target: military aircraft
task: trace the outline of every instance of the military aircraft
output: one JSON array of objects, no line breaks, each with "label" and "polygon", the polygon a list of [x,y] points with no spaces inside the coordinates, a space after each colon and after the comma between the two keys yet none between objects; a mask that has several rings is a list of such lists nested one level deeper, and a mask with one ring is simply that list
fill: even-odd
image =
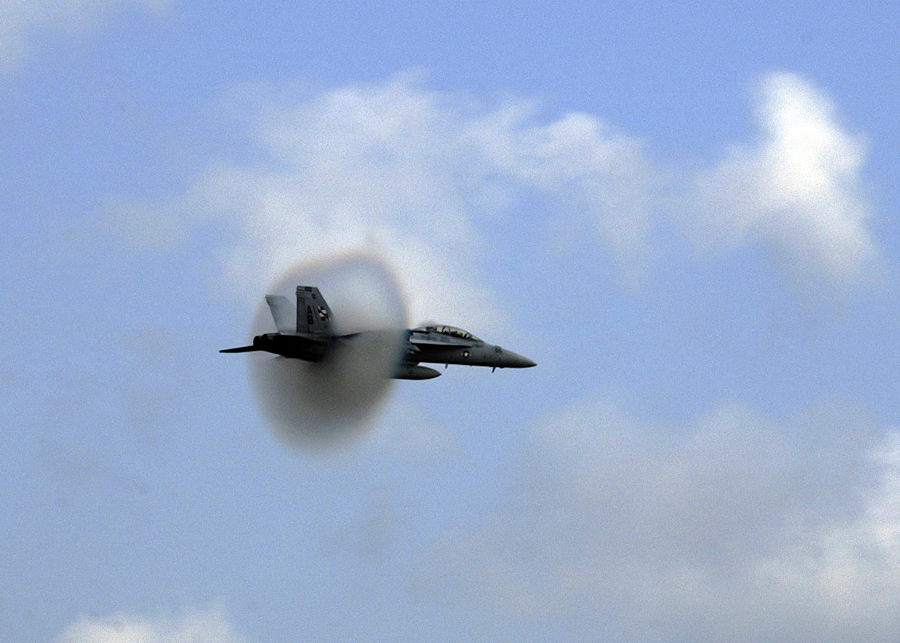
[{"label": "military aircraft", "polygon": [[[265,299],[272,313],[278,332],[255,336],[252,345],[221,350],[222,354],[264,351],[287,358],[318,362],[326,358],[334,348],[364,333],[338,335],[332,331],[332,313],[317,287],[298,286],[296,290],[296,328],[292,328],[295,317],[294,310],[287,298],[279,295],[266,295]],[[492,368],[523,368],[535,366],[535,362],[525,357],[496,345],[489,344],[463,329],[445,325],[430,324],[405,331],[399,360],[391,377],[395,379],[422,380],[438,377],[441,372],[432,368],[420,366],[420,362],[479,366],[488,366]]]}]

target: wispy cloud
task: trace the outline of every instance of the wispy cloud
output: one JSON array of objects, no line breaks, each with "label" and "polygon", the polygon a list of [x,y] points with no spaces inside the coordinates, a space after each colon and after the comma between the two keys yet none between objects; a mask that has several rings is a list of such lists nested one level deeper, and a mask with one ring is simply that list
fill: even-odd
[{"label": "wispy cloud", "polygon": [[0,73],[12,71],[28,53],[34,30],[47,29],[69,33],[94,28],[113,10],[130,5],[142,6],[156,11],[168,4],[169,0],[14,0],[0,3]]},{"label": "wispy cloud", "polygon": [[646,239],[645,190],[637,187],[645,181],[646,169],[638,142],[614,131],[589,115],[573,114],[540,126],[533,104],[515,100],[491,109],[464,98],[424,89],[418,76],[406,74],[381,84],[355,85],[324,93],[299,104],[270,104],[259,113],[252,136],[263,160],[257,164],[217,163],[196,179],[186,198],[154,207],[117,200],[110,203],[109,220],[116,229],[142,244],[172,244],[201,217],[229,221],[239,233],[236,243],[227,250],[224,259],[228,275],[254,298],[289,265],[361,248],[383,255],[395,266],[408,295],[413,320],[450,318],[461,324],[471,324],[482,330],[504,325],[503,307],[482,276],[490,270],[490,246],[484,225],[515,210],[512,203],[528,189],[544,190],[586,204],[598,230],[624,264],[634,261]]}]

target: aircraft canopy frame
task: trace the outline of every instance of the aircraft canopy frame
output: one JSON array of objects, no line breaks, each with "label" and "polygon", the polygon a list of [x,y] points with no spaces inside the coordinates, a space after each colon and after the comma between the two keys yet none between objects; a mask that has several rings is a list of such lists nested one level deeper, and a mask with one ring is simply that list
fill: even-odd
[{"label": "aircraft canopy frame", "polygon": [[421,333],[426,333],[433,332],[450,337],[476,342],[484,342],[482,340],[466,330],[454,326],[444,325],[428,325],[414,328],[412,332]]}]

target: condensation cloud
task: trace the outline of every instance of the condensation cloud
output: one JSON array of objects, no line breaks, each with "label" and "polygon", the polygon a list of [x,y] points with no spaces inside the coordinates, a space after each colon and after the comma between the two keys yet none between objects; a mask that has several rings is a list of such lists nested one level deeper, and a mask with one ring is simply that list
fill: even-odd
[{"label": "condensation cloud", "polygon": [[[389,377],[401,356],[402,331],[406,326],[406,311],[401,292],[388,266],[377,258],[367,255],[347,255],[291,268],[265,294],[280,294],[294,302],[297,285],[318,287],[333,312],[336,335],[361,333],[337,347],[329,357],[318,363],[272,356],[267,353],[252,353],[247,356],[252,381],[262,412],[286,443],[301,447],[334,446],[354,437],[369,426],[386,400],[393,382]],[[268,307],[263,300],[253,324],[253,335],[276,331]]]}]

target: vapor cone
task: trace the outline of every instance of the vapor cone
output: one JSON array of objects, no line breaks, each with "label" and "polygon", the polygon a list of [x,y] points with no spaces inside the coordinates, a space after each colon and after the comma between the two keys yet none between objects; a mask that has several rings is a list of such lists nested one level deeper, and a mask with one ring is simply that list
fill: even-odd
[{"label": "vapor cone", "polygon": [[[385,402],[393,382],[390,378],[399,360],[406,320],[405,306],[399,288],[388,267],[381,260],[365,255],[352,255],[323,263],[302,265],[292,269],[265,294],[280,294],[295,302],[296,286],[317,286],[332,310],[333,349],[324,361],[313,363],[258,353],[249,354],[249,371],[261,409],[283,440],[292,445],[303,447],[332,446],[348,440],[369,426]],[[262,301],[252,328],[254,335],[275,331],[274,323],[267,305]]]}]

